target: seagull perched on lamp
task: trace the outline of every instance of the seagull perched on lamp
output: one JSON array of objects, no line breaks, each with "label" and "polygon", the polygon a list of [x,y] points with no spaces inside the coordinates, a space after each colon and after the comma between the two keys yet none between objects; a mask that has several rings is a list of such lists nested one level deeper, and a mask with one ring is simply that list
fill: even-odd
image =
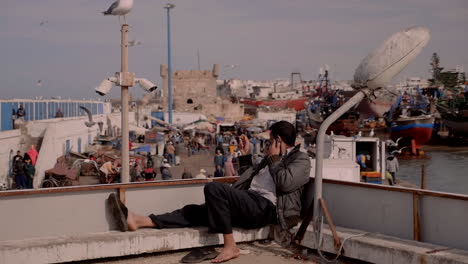
[{"label": "seagull perched on lamp", "polygon": [[133,6],[133,0],[117,0],[109,7],[107,11],[101,12],[105,15],[111,15],[118,16],[119,22],[120,24],[120,17],[123,16],[124,18],[124,23],[127,24],[126,19],[126,14],[128,14],[131,10]]}]

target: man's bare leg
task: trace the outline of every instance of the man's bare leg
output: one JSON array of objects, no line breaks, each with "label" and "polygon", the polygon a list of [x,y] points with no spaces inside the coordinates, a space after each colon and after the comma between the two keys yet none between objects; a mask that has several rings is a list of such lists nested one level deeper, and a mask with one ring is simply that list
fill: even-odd
[{"label": "man's bare leg", "polygon": [[138,215],[130,211],[128,211],[128,215],[127,219],[128,229],[130,231],[135,231],[140,228],[149,227],[156,227],[156,225],[148,216],[144,216]]},{"label": "man's bare leg", "polygon": [[219,263],[227,261],[238,257],[240,253],[240,250],[238,249],[236,244],[232,233],[230,234],[223,234],[224,242],[224,244],[223,248],[220,253],[216,258],[211,261],[213,263]]}]

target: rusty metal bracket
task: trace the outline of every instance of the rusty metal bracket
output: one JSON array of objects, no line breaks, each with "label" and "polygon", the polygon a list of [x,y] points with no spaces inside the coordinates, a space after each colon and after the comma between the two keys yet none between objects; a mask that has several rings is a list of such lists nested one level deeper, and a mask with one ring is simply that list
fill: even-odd
[{"label": "rusty metal bracket", "polygon": [[120,199],[123,204],[126,204],[126,189],[124,188],[120,188],[118,189],[119,197]]},{"label": "rusty metal bracket", "polygon": [[417,241],[421,241],[421,228],[420,209],[420,195],[416,193],[413,193],[413,239]]},{"label": "rusty metal bracket", "polygon": [[334,245],[336,250],[340,250],[339,249],[341,246],[341,241],[336,231],[335,225],[333,223],[332,219],[330,215],[324,199],[320,197],[319,201],[322,208],[328,224],[332,232],[334,240]]}]

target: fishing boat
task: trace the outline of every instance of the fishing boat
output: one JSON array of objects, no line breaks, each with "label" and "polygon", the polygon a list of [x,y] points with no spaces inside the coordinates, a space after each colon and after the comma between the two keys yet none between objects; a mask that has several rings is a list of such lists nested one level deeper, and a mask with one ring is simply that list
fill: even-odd
[{"label": "fishing boat", "polygon": [[376,90],[375,98],[377,99],[371,100],[363,100],[359,105],[357,109],[362,115],[363,118],[371,117],[372,116],[377,118],[379,117],[383,117],[385,113],[389,111],[394,103],[398,97],[396,93],[391,90],[386,89]]},{"label": "fishing boat", "polygon": [[415,141],[417,147],[418,147],[426,143],[431,139],[434,126],[434,117],[431,115],[420,115],[416,116],[401,116],[394,120],[391,127],[391,137],[395,140],[401,137],[411,139]]},{"label": "fishing boat", "polygon": [[464,137],[468,137],[468,101],[466,101],[467,95],[468,97],[468,92],[465,92],[463,97],[459,100],[452,100],[452,102],[443,102],[437,105],[439,111],[443,120],[443,122],[449,131],[449,135]]}]

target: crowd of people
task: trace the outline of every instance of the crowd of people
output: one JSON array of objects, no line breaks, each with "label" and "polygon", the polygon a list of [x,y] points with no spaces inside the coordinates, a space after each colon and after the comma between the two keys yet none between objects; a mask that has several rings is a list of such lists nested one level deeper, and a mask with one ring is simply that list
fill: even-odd
[{"label": "crowd of people", "polygon": [[[184,131],[183,133],[172,131],[158,134],[156,145],[155,152],[148,150],[146,160],[140,160],[136,159],[131,165],[131,169],[130,173],[132,181],[151,181],[156,179],[157,175],[161,175],[161,180],[171,180],[175,178],[179,175],[171,175],[176,171],[181,171],[170,169],[175,166],[184,165],[184,169],[180,176],[181,179],[199,178],[199,179],[215,177],[238,176],[242,157],[241,146],[246,144],[250,144],[250,153],[252,157],[253,164],[258,164],[263,156],[262,150],[265,148],[265,142],[266,141],[243,129],[239,129],[236,131],[228,132],[212,133],[201,131]],[[212,166],[206,165],[194,174],[193,166],[187,167],[187,162],[180,159],[189,159],[194,156],[199,154],[206,155],[214,154],[213,163],[214,170],[207,172],[206,169]],[[139,136],[137,141],[141,143],[144,142],[144,136]],[[245,143],[240,139],[245,135]]]},{"label": "crowd of people", "polygon": [[[21,151],[18,150],[11,160],[10,165],[10,176],[13,181],[13,187],[17,189],[33,189],[33,181],[35,173],[35,167],[38,154],[33,144],[30,149],[26,152],[22,154]],[[13,152],[13,150],[10,151]]]}]

